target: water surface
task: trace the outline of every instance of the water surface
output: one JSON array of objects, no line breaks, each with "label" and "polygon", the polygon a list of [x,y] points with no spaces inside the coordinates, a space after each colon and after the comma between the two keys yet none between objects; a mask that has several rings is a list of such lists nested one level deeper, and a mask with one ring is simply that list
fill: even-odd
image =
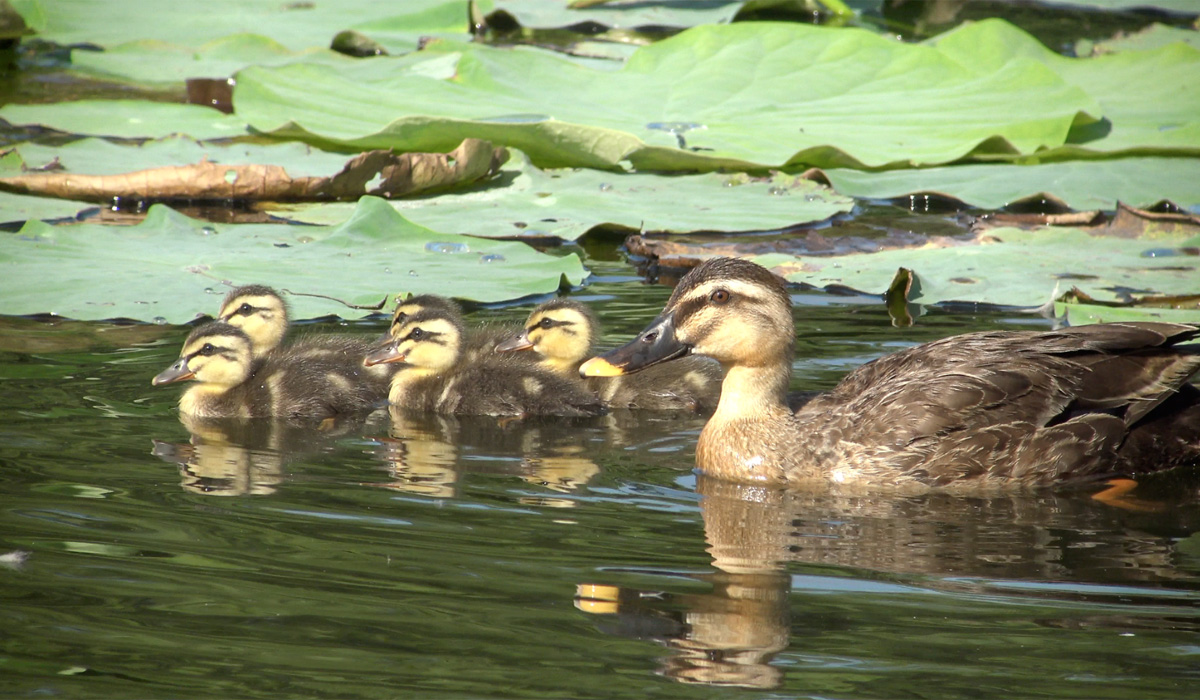
[{"label": "water surface", "polygon": [[[1188,698],[1200,687],[1200,512],[1192,493],[1115,508],[1073,492],[987,498],[818,496],[736,486],[697,477],[691,469],[700,421],[693,418],[616,415],[594,420],[517,422],[439,418],[393,421],[386,411],[318,433],[281,424],[182,424],[174,409],[178,388],[149,386],[149,378],[173,360],[188,328],[4,320],[0,325],[0,554],[14,552],[0,568],[0,694],[5,697],[854,698]],[[798,293],[796,388],[828,388],[855,365],[918,342],[977,328],[1049,328],[1043,319],[1008,313],[931,312],[910,329],[895,329],[875,300]],[[598,307],[613,345],[656,315],[670,290],[639,284],[625,265],[593,262],[598,281],[575,295]],[[318,328],[377,335],[385,320]],[[472,312],[472,320],[520,319],[523,308]]]}]

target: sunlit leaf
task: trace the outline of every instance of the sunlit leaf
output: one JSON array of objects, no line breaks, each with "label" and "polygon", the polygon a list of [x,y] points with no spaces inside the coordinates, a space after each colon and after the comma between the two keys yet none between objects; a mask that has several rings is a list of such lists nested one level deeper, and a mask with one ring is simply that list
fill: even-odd
[{"label": "sunlit leaf", "polygon": [[1082,40],[1075,43],[1075,55],[1085,56],[1134,50],[1155,49],[1174,42],[1183,42],[1200,49],[1200,31],[1175,27],[1155,23],[1140,31],[1129,34],[1122,33],[1113,38],[1101,41]]},{"label": "sunlit leaf", "polygon": [[1200,82],[1193,77],[1200,74],[1200,49],[1177,42],[1153,50],[1124,52],[1082,59],[1064,57],[1033,41],[1022,31],[1003,21],[989,20],[964,26],[940,36],[930,42],[948,56],[975,66],[980,70],[998,70],[1014,61],[1034,59],[1053,71],[1068,83],[1085,91],[1100,104],[1104,122],[1076,126],[1066,144],[1050,148],[1042,157],[1058,158],[1127,152],[1200,156]]},{"label": "sunlit leaf", "polygon": [[[1062,145],[1072,127],[1092,122],[1101,115],[1097,103],[1033,58],[1010,57],[1002,63],[954,58],[931,46],[902,44],[863,30],[840,30],[780,23],[743,23],[699,27],[638,50],[620,70],[598,70],[546,51],[442,43],[440,50],[461,55],[454,80],[436,80],[412,75],[382,76],[374,67],[293,64],[276,68],[253,67],[240,72],[234,94],[235,112],[259,130],[275,135],[358,148],[446,150],[467,135],[522,149],[539,165],[612,168],[626,160],[641,169],[691,170],[816,165],[831,167],[931,165],[972,155],[1013,156]],[[1042,46],[1023,33],[1002,32],[1005,39]],[[1011,52],[1011,48],[980,41],[985,50]]]},{"label": "sunlit leaf", "polygon": [[1007,164],[968,164],[921,169],[909,169],[875,172],[838,168],[823,171],[833,187],[840,193],[860,198],[893,198],[920,193],[935,194],[959,200],[973,207],[996,209],[1021,201],[1047,196],[1077,210],[1113,209],[1118,201],[1145,208],[1166,199],[1182,207],[1200,207],[1200,159],[1146,157],[1093,161],[1087,160],[1029,165]]},{"label": "sunlit leaf", "polygon": [[415,44],[419,35],[440,31],[466,32],[467,26],[466,0],[404,0],[403,4],[374,0],[348,0],[305,2],[230,0],[207,0],[193,3],[99,2],[92,0],[11,0],[12,4],[42,39],[65,45],[85,43],[108,47],[139,40],[156,40],[182,46],[196,47],[222,37],[252,31],[267,36],[290,49],[298,51],[316,47],[328,47],[335,34],[344,29],[357,29],[382,23],[404,26]]},{"label": "sunlit leaf", "polygon": [[[483,236],[549,236],[571,241],[594,227],[606,224],[636,230],[677,232],[770,230],[823,220],[852,209],[854,200],[795,176],[764,178],[718,174],[663,176],[588,170],[541,171],[517,153],[497,178],[472,189],[428,198],[418,197],[391,202],[406,218],[434,229]],[[273,208],[271,212],[294,220],[326,224],[344,220],[352,212],[349,205],[313,207],[295,206]]]},{"label": "sunlit leaf", "polygon": [[909,300],[927,304],[949,301],[974,302],[1023,307],[1039,307],[1075,286],[1099,301],[1120,301],[1135,293],[1139,295],[1179,295],[1200,293],[1200,256],[1162,255],[1164,251],[1185,249],[1198,243],[1194,235],[1169,235],[1132,238],[1102,235],[1074,228],[1046,228],[1029,231],[1012,228],[993,229],[969,241],[943,240],[923,246],[864,253],[796,257],[782,254],[761,255],[750,258],[792,280],[823,288],[835,284],[870,294],[884,294],[900,267],[911,269],[915,276]]},{"label": "sunlit leaf", "polygon": [[197,139],[231,138],[246,135],[246,123],[239,118],[205,106],[133,100],[81,100],[70,102],[30,105],[10,104],[0,108],[0,118],[14,125],[37,125],[71,134],[128,138],[160,138],[175,134],[184,134]]},{"label": "sunlit leaf", "polygon": [[[436,232],[406,221],[380,198],[364,197],[350,220],[333,228],[260,224],[228,225],[203,223],[156,204],[143,222],[130,228],[87,224],[59,228],[32,221],[17,234],[0,234],[0,263],[6,291],[0,297],[0,314],[53,313],[86,321],[118,317],[184,323],[202,314],[212,314],[231,284],[261,283],[296,292],[325,295],[352,304],[372,306],[389,294],[431,292],[484,302],[496,302],[557,291],[563,279],[579,285],[587,274],[575,254],[559,257],[542,254],[521,243],[480,239]],[[334,314],[353,318],[369,314],[329,299],[292,295],[289,300],[298,319]]]}]

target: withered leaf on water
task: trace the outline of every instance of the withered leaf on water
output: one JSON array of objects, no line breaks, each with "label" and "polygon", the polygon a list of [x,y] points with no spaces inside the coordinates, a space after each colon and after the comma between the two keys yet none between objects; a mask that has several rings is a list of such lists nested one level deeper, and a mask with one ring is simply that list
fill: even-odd
[{"label": "withered leaf on water", "polygon": [[114,175],[90,175],[65,171],[31,172],[0,179],[0,188],[13,192],[90,201],[109,201],[115,198],[157,199],[219,199],[279,201],[356,199],[364,194],[393,198],[466,184],[494,175],[508,158],[508,151],[478,139],[466,139],[450,153],[394,153],[388,150],[368,151],[351,158],[338,173],[328,177],[290,177],[283,166],[259,164],[224,164],[205,161],[191,165],[156,168]]}]

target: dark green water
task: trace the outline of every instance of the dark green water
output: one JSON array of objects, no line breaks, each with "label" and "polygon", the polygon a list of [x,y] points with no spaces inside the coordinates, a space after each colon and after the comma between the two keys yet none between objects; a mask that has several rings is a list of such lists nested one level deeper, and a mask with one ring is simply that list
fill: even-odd
[{"label": "dark green water", "polygon": [[[148,379],[174,359],[187,328],[0,322],[0,553],[26,552],[24,563],[0,566],[0,697],[127,698],[1028,698],[1195,698],[1200,683],[1200,510],[1194,497],[1142,510],[1116,509],[1075,494],[991,498],[835,498],[740,488],[696,478],[690,468],[699,421],[622,416],[572,423],[507,424],[443,419],[393,425],[386,413],[320,435],[267,424],[250,429],[207,424],[191,435],[174,412],[177,388],[151,388]],[[797,387],[827,388],[854,365],[910,344],[976,328],[1048,327],[1044,320],[1009,315],[932,313],[911,329],[894,329],[880,304],[813,293],[799,296]],[[599,279],[577,295],[598,306],[614,343],[656,315],[669,290],[637,284],[626,266],[593,262]],[[475,313],[472,318],[518,318],[528,307]],[[345,332],[381,333],[381,321],[351,324]]]}]

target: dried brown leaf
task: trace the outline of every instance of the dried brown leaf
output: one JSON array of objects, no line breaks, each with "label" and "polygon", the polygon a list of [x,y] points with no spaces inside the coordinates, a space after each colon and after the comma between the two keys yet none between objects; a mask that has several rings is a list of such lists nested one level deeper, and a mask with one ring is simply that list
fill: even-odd
[{"label": "dried brown leaf", "polygon": [[216,199],[281,201],[355,199],[365,194],[391,198],[446,188],[493,176],[508,158],[507,150],[477,139],[467,139],[450,153],[395,153],[379,150],[362,153],[349,160],[340,172],[330,177],[290,177],[282,166],[260,164],[228,165],[208,162],[151,169],[116,175],[89,175],[62,171],[29,173],[0,179],[0,188],[13,192],[87,201],[110,201],[115,198],[158,199]]}]

